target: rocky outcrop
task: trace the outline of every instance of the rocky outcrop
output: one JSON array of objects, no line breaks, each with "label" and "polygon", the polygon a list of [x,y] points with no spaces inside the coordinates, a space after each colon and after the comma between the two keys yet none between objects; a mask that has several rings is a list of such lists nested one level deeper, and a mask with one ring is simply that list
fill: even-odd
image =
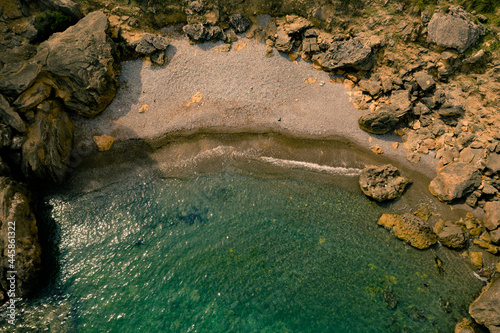
[{"label": "rocky outcrop", "polygon": [[251,22],[247,17],[240,13],[236,14],[234,14],[229,17],[229,23],[236,33],[242,33],[246,31],[247,31],[251,24]]},{"label": "rocky outcrop", "polygon": [[476,189],[481,183],[481,174],[475,166],[465,163],[459,162],[454,163],[450,163],[438,171],[438,175],[432,180],[429,186],[429,189],[431,193],[442,201],[447,202],[462,198]]},{"label": "rocky outcrop", "polygon": [[46,103],[46,111],[42,110],[37,113],[35,122],[29,127],[27,138],[22,147],[23,167],[23,172],[28,176],[34,175],[41,179],[47,179],[56,182],[61,182],[66,174],[70,163],[70,157],[73,141],[73,125],[67,114],[63,110],[63,106],[57,101],[53,100]]},{"label": "rocky outcrop", "polygon": [[168,47],[169,43],[166,37],[159,35],[143,33],[140,38],[134,41],[127,46],[132,54],[132,58],[136,58],[140,56],[150,56],[151,62],[155,65],[163,66],[167,61],[165,51]]},{"label": "rocky outcrop", "polygon": [[401,176],[399,170],[390,164],[378,167],[376,166],[368,166],[362,170],[359,180],[360,187],[364,194],[380,202],[394,199],[401,196],[407,185],[411,183],[411,180],[405,177]]},{"label": "rocky outcrop", "polygon": [[500,278],[497,277],[492,280],[477,299],[470,305],[469,310],[470,315],[479,323],[487,327],[492,332],[500,332]]},{"label": "rocky outcrop", "polygon": [[464,9],[459,6],[450,6],[448,15],[440,12],[435,12],[428,25],[428,41],[436,44],[439,46],[456,49],[458,52],[463,53],[471,46],[475,44],[480,37],[485,34],[485,28],[480,25],[476,25],[468,16]]},{"label": "rocky outcrop", "polygon": [[415,215],[409,214],[383,214],[378,220],[377,224],[389,229],[393,235],[399,239],[403,240],[412,246],[419,249],[424,249],[429,247],[436,243],[437,239],[431,228],[427,225],[425,221]]},{"label": "rocky outcrop", "polygon": [[39,45],[37,55],[32,63],[38,64],[42,68],[38,78],[45,84],[53,88],[57,97],[61,98],[68,109],[88,117],[94,116],[101,112],[111,101],[115,96],[118,83],[119,64],[114,43],[108,35],[109,22],[106,16],[101,12],[97,11],[90,14],[62,33],[55,33],[49,40]]},{"label": "rocky outcrop", "polygon": [[433,230],[437,236],[439,241],[444,245],[450,248],[460,248],[464,247],[467,239],[466,239],[464,230],[459,226],[449,221],[440,220],[434,227]]},{"label": "rocky outcrop", "polygon": [[[32,212],[30,205],[30,196],[25,186],[7,177],[0,177],[0,245],[1,253],[0,282],[4,291],[10,290],[10,285],[7,279],[9,276],[6,271],[16,271],[16,297],[25,296],[33,293],[36,289],[39,272],[41,268],[41,249],[38,240],[38,230],[35,217]],[[9,246],[9,236],[13,236],[15,247],[15,254],[14,261],[9,262]],[[10,235],[9,231],[15,233]]]},{"label": "rocky outcrop", "polygon": [[356,38],[352,38],[345,41],[335,41],[330,45],[329,49],[318,57],[317,62],[327,71],[350,68],[357,70],[370,70],[373,66],[372,49],[368,43]]}]

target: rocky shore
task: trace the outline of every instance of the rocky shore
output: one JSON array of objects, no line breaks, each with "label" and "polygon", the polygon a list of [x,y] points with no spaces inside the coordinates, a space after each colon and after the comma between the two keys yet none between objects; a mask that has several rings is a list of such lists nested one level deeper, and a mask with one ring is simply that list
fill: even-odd
[{"label": "rocky shore", "polygon": [[[17,0],[6,0],[0,7],[0,152],[0,213],[2,298],[6,300],[6,273],[9,269],[7,245],[8,222],[16,221],[16,266],[20,272],[15,295],[28,296],[35,292],[42,263],[33,198],[37,187],[60,183],[90,153],[112,149],[115,141],[144,138],[157,145],[168,135],[183,135],[206,131],[225,132],[276,132],[299,137],[322,139],[341,136],[368,147],[375,153],[407,159],[407,163],[434,176],[429,186],[430,193],[446,204],[467,206],[469,212],[457,220],[429,219],[432,214],[422,207],[412,214],[383,215],[378,222],[414,247],[425,248],[437,243],[461,251],[479,275],[490,282],[469,310],[472,317],[493,332],[500,332],[499,291],[500,253],[500,138],[498,106],[499,76],[499,29],[484,14],[470,13],[460,6],[442,3],[419,10],[402,2],[376,1],[366,9],[354,2],[344,7],[307,1],[298,4],[293,1],[242,4],[196,1],[117,5],[112,2],[95,3],[45,0],[39,3]],[[111,104],[117,92],[122,61],[142,58],[155,76],[154,66],[164,66],[175,77],[194,74],[182,71],[183,61],[205,61],[185,57],[190,50],[186,38],[193,44],[211,42],[210,50],[201,51],[203,57],[225,60],[229,67],[238,56],[250,61],[257,51],[266,59],[285,56],[298,73],[305,73],[304,65],[321,70],[316,77],[303,77],[300,87],[293,74],[282,76],[283,68],[266,75],[255,69],[241,86],[249,89],[231,92],[243,94],[241,101],[216,100],[196,86],[193,91],[169,90],[181,94],[179,99],[151,93],[144,99],[138,98],[125,116],[120,115],[122,105]],[[370,167],[361,175],[360,184],[364,192],[379,201],[395,199],[402,194],[409,180],[389,166],[381,169]],[[270,79],[291,92],[272,96],[283,108],[271,108],[258,98],[273,90]],[[42,23],[56,16],[69,22],[46,40],[41,40],[47,32]],[[293,86],[309,91],[310,100],[293,99]],[[327,112],[319,99],[335,104],[336,113]],[[344,105],[341,97],[344,87],[349,91],[351,105]],[[473,329],[460,321],[456,331],[465,332]],[[110,111],[96,118],[85,120],[101,114],[109,105]],[[151,128],[145,119],[154,119]],[[192,80],[204,80],[201,74]],[[249,98],[254,103],[242,103]]]}]

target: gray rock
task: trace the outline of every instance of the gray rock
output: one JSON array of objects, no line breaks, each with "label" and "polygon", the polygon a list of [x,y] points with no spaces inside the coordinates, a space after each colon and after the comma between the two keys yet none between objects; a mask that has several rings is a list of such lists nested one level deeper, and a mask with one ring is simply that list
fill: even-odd
[{"label": "gray rock", "polygon": [[317,41],[317,37],[307,37],[302,40],[302,48],[303,52],[310,54],[312,53],[316,53],[321,51],[320,47]]},{"label": "gray rock", "polygon": [[436,44],[439,46],[456,49],[458,52],[462,53],[477,42],[480,37],[485,34],[485,28],[481,25],[477,25],[469,18],[467,13],[460,6],[450,6],[450,14],[444,14],[440,12],[435,12],[433,15],[431,20],[428,25],[428,41]]},{"label": "gray rock", "polygon": [[38,232],[37,223],[31,208],[30,194],[25,186],[7,177],[0,177],[0,255],[1,261],[0,278],[1,284],[4,290],[9,290],[7,277],[9,276],[6,271],[10,271],[7,253],[7,245],[9,226],[12,226],[7,222],[15,222],[15,239],[16,251],[15,255],[16,281],[16,297],[25,297],[33,293],[36,289],[41,267],[41,249],[38,240]]},{"label": "gray rock", "polygon": [[243,33],[248,30],[248,29],[251,25],[251,22],[247,17],[240,13],[236,13],[238,14],[234,14],[229,17],[229,23],[236,33]]},{"label": "gray rock", "polygon": [[26,127],[23,121],[20,117],[18,113],[13,110],[6,99],[0,94],[0,119],[2,119],[4,123],[10,126],[19,132],[23,133],[26,131]]},{"label": "gray rock", "polygon": [[417,83],[423,91],[428,91],[435,87],[435,83],[434,79],[430,75],[423,71],[414,74],[413,76],[415,79]]},{"label": "gray rock", "polygon": [[451,163],[439,170],[438,175],[433,179],[429,185],[429,189],[432,194],[440,199],[441,201],[448,202],[465,197],[479,187],[481,183],[481,173],[475,166],[468,164],[459,162],[457,163]]},{"label": "gray rock", "polygon": [[35,176],[41,179],[50,180],[61,183],[64,178],[68,170],[70,162],[70,154],[72,149],[74,128],[72,123],[68,116],[62,109],[62,105],[58,102],[53,100],[49,102],[51,109],[49,114],[41,111],[37,113],[35,122],[29,129],[27,138],[22,147],[23,167],[23,172],[28,176]]},{"label": "gray rock", "polygon": [[194,24],[189,24],[184,26],[183,29],[184,33],[189,37],[189,39],[195,42],[205,42],[208,34],[207,30],[203,24],[201,23],[196,23]]},{"label": "gray rock", "polygon": [[485,326],[492,332],[500,330],[500,278],[498,277],[493,279],[486,287],[478,298],[470,305],[469,310],[470,315],[480,324]]},{"label": "gray rock", "polygon": [[289,35],[296,35],[309,28],[313,27],[313,24],[308,20],[302,17],[301,17],[294,15],[287,15],[286,18],[286,22],[283,27],[284,31]]},{"label": "gray rock", "polygon": [[382,108],[375,112],[370,113],[366,114],[360,116],[358,120],[358,124],[361,129],[370,133],[377,134],[384,134],[394,129],[399,120],[394,110],[389,107],[385,107],[387,108]]},{"label": "gray rock", "polygon": [[408,90],[393,90],[390,97],[390,102],[391,106],[395,109],[397,116],[401,118],[402,117],[406,115],[410,112],[412,111],[412,103],[410,99],[410,91]]},{"label": "gray rock", "polygon": [[401,176],[399,170],[390,164],[382,166],[369,166],[363,169],[360,176],[359,181],[360,186],[363,193],[379,202],[395,199],[401,195],[405,189],[407,185],[413,182],[408,178]]},{"label": "gray rock", "polygon": [[437,112],[441,117],[460,117],[464,115],[465,113],[464,109],[462,105],[457,103],[458,102],[449,101],[451,102],[447,102],[440,107]]},{"label": "gray rock", "polygon": [[433,230],[442,244],[450,248],[463,248],[465,244],[466,240],[465,234],[463,229],[459,226],[449,221],[440,220],[434,227]]},{"label": "gray rock", "polygon": [[31,86],[34,82],[40,72],[41,66],[36,64],[31,63],[19,62],[20,63],[10,64],[5,66],[0,73],[0,93],[10,96],[16,96],[20,94]]},{"label": "gray rock", "polygon": [[152,63],[157,66],[161,66],[165,65],[167,61],[167,57],[164,51],[158,51],[154,53],[153,53],[150,58]]},{"label": "gray rock", "polygon": [[489,230],[493,230],[497,229],[500,225],[500,201],[495,201],[491,202],[487,202],[484,207],[485,213],[483,220],[483,223],[485,227]]},{"label": "gray rock", "polygon": [[150,55],[158,51],[165,51],[169,45],[167,38],[159,35],[150,34],[148,33],[144,33],[139,40],[133,43],[133,45],[135,52],[141,55]]},{"label": "gray rock", "polygon": [[346,41],[336,41],[332,43],[329,49],[318,58],[318,62],[325,70],[330,71],[337,69],[350,68],[358,70],[369,70],[373,67],[372,50],[370,46],[361,40],[354,38],[352,38]]},{"label": "gray rock", "polygon": [[107,18],[102,12],[97,11],[89,14],[79,22],[62,33],[56,33],[38,47],[38,53],[34,60],[42,66],[42,70],[45,78],[43,82],[55,89],[56,95],[62,98],[67,108],[87,117],[95,116],[103,110],[114,98],[118,84],[119,64],[115,45],[107,34],[109,27],[109,22]]}]

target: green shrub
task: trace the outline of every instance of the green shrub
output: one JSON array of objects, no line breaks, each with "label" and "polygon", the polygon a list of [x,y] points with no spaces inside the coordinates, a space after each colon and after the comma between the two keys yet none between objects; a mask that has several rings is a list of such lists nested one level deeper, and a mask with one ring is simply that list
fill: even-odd
[{"label": "green shrub", "polygon": [[471,11],[475,10],[476,12],[483,13],[493,13],[497,10],[496,9],[500,4],[500,0],[462,0],[460,3],[463,7],[469,11]]},{"label": "green shrub", "polygon": [[421,12],[425,10],[429,7],[433,7],[437,5],[437,0],[413,0],[413,5],[415,9],[419,12]]},{"label": "green shrub", "polygon": [[62,13],[58,12],[50,11],[46,11],[36,17],[34,25],[38,32],[37,37],[37,42],[41,42],[47,40],[53,33],[57,32],[61,32],[65,30],[70,26],[76,23],[72,18]]}]

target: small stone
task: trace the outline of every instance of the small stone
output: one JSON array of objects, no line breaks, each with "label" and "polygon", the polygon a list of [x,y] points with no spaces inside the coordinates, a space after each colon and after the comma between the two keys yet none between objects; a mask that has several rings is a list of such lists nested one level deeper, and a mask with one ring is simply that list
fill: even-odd
[{"label": "small stone", "polygon": [[344,87],[348,90],[353,90],[355,86],[355,83],[352,81],[348,79],[345,79],[344,82]]},{"label": "small stone", "polygon": [[231,49],[231,44],[224,44],[219,46],[218,46],[214,48],[216,52],[229,52]]},{"label": "small stone", "polygon": [[149,106],[148,104],[144,104],[143,107],[142,105],[138,112],[140,113],[144,113],[144,112],[149,110]]},{"label": "small stone", "polygon": [[191,97],[191,101],[186,104],[187,107],[191,106],[191,104],[196,103],[200,103],[203,97],[201,92],[198,92]]},{"label": "small stone", "polygon": [[399,146],[399,142],[393,142],[392,145],[393,149],[397,150]]},{"label": "small stone", "polygon": [[492,202],[487,202],[485,206],[484,207],[485,213],[483,221],[484,226],[489,230],[493,230],[497,229],[500,225],[500,201],[496,201]]},{"label": "small stone", "polygon": [[297,52],[293,51],[289,53],[288,52],[288,56],[291,61],[294,61],[301,55]]},{"label": "small stone", "polygon": [[498,248],[487,242],[476,239],[472,242],[476,245],[484,249],[490,253],[495,254],[499,253],[498,252]]},{"label": "small stone", "polygon": [[379,146],[377,145],[373,145],[375,146],[371,146],[370,149],[376,154],[382,154],[384,153],[383,149]]},{"label": "small stone", "polygon": [[99,151],[106,151],[110,150],[115,140],[115,138],[111,136],[104,134],[105,135],[98,136],[94,136],[93,139],[97,146]]},{"label": "small stone", "polygon": [[474,266],[478,268],[482,268],[483,264],[482,252],[470,252],[469,255],[471,262]]},{"label": "small stone", "polygon": [[241,43],[237,43],[234,47],[234,50],[237,51],[239,51],[247,47],[247,44],[244,42],[239,42]]}]

